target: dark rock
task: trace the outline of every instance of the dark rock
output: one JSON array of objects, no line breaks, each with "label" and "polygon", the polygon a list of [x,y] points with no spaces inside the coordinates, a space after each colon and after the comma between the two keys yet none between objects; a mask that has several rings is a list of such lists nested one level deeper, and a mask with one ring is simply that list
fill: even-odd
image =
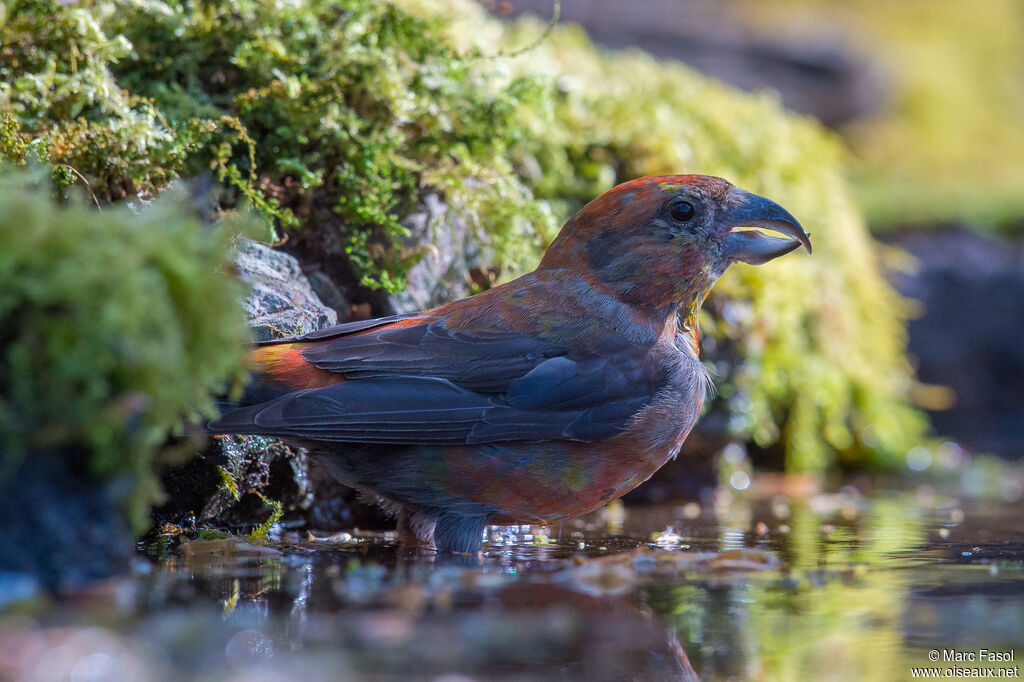
[{"label": "dark rock", "polygon": [[16,471],[6,471],[0,485],[0,517],[3,521],[0,537],[0,572],[29,575],[49,590],[61,590],[78,587],[87,582],[127,571],[132,552],[133,537],[119,509],[130,486],[128,479],[100,481],[88,476],[82,454],[66,450],[59,453],[36,452],[23,460]]},{"label": "dark rock", "polygon": [[259,341],[289,336],[322,328],[337,323],[337,314],[335,310],[324,305],[313,291],[298,262],[293,256],[247,239],[241,239],[236,249],[235,261],[241,279],[253,287],[245,302],[246,308],[255,339]]},{"label": "dark rock", "polygon": [[365,500],[359,492],[340,483],[314,457],[308,470],[309,483],[312,499],[306,514],[307,525],[312,530],[333,532],[358,528],[362,530],[385,530],[394,528],[395,522],[377,505],[370,501]]},{"label": "dark rock", "polygon": [[[255,494],[256,490],[266,498],[281,502],[287,520],[302,517],[309,502],[309,490],[306,473],[309,458],[304,450],[287,446],[275,439],[249,436],[229,436],[220,439],[224,475],[218,472],[219,483],[197,511],[199,523],[230,528],[244,528],[260,524],[270,515],[270,508]],[[229,476],[235,487],[234,493],[224,484],[223,475]]]},{"label": "dark rock", "polygon": [[904,295],[921,302],[921,314],[909,324],[909,352],[918,364],[918,377],[923,382],[951,387],[957,396],[953,408],[929,413],[935,430],[942,436],[952,437],[972,449],[1018,458],[1024,451],[1024,315],[1024,243],[979,234],[963,226],[906,231],[889,239],[919,259],[916,272],[892,274],[895,287]]},{"label": "dark rock", "polygon": [[219,445],[214,445],[205,452],[190,459],[182,464],[166,468],[161,473],[161,486],[166,496],[165,503],[156,508],[153,513],[158,523],[169,523],[185,527],[187,518],[196,523],[196,516],[204,510],[209,500],[215,497],[224,484],[217,467],[226,464],[227,460]]},{"label": "dark rock", "polygon": [[337,316],[337,323],[343,323],[350,320],[352,312],[352,306],[346,299],[338,287],[324,272],[318,270],[306,274],[312,290],[323,304],[333,309]]}]

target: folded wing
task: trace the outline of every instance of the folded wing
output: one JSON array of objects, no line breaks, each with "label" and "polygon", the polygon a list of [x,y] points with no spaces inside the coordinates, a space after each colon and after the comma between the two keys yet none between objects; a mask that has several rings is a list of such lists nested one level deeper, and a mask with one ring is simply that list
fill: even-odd
[{"label": "folded wing", "polygon": [[328,386],[293,392],[263,403],[230,411],[209,426],[213,432],[258,434],[337,442],[415,444],[475,444],[516,440],[570,439],[590,442],[611,437],[625,429],[632,417],[651,401],[665,381],[664,371],[649,359],[648,349],[636,348],[613,337],[592,340],[586,352],[558,345],[529,334],[503,330],[455,331],[448,329],[443,318],[404,316],[396,318],[342,325],[289,340],[307,343],[300,356],[318,370],[340,374],[345,380]]}]

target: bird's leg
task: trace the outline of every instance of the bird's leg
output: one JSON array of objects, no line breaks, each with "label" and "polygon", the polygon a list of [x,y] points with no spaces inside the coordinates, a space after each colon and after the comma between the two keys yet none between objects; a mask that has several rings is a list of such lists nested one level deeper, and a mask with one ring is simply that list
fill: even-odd
[{"label": "bird's leg", "polygon": [[435,520],[414,512],[403,506],[398,511],[396,515],[397,527],[397,538],[403,550],[413,550],[424,549],[431,550],[435,548],[434,541]]},{"label": "bird's leg", "polygon": [[478,516],[466,516],[447,513],[443,513],[437,518],[434,533],[434,542],[439,551],[470,553],[477,553],[481,548],[484,528],[486,524],[486,517],[482,515]]}]

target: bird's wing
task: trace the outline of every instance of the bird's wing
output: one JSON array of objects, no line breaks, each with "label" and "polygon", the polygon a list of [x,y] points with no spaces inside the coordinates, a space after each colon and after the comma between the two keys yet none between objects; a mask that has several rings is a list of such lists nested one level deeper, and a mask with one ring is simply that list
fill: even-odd
[{"label": "bird's wing", "polygon": [[340,331],[343,326],[304,337],[312,344],[300,348],[301,357],[320,371],[339,373],[343,380],[330,385],[293,392],[260,404],[231,411],[210,425],[213,432],[264,434],[338,442],[473,444],[517,440],[574,439],[584,441],[602,440],[622,432],[632,416],[649,403],[666,380],[664,371],[649,359],[648,349],[638,349],[614,337],[590,345],[587,354],[573,351],[528,334],[503,330],[449,331],[443,319],[424,317],[387,322],[352,333]]},{"label": "bird's wing", "polygon": [[390,326],[404,321],[422,317],[421,313],[405,313],[366,320],[343,323],[293,337],[259,342],[257,345],[270,345],[308,341],[317,341],[347,336],[375,328]]}]

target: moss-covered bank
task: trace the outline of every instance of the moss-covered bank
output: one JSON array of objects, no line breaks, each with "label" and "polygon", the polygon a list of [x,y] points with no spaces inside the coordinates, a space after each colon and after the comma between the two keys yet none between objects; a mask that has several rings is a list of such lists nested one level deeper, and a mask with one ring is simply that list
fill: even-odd
[{"label": "moss-covered bank", "polygon": [[16,157],[32,150],[59,167],[62,180],[86,185],[100,202],[158,194],[170,179],[212,168],[228,188],[221,205],[254,204],[282,236],[343,256],[347,271],[334,273],[355,303],[375,287],[400,288],[405,270],[420,254],[399,247],[400,220],[425,190],[436,189],[466,213],[506,278],[530,267],[562,218],[589,198],[620,180],[657,171],[714,173],[785,203],[815,235],[815,256],[790,258],[765,268],[736,268],[717,289],[704,321],[706,356],[718,365],[722,402],[734,434],[767,446],[782,443],[790,469],[824,471],[840,452],[854,464],[900,455],[921,435],[923,424],[908,402],[913,377],[904,357],[903,306],[881,277],[875,252],[843,179],[843,151],[815,122],[788,114],[771,97],[742,95],[677,65],[661,63],[639,53],[603,55],[577,30],[559,27],[532,49],[544,28],[535,23],[500,24],[473,2],[373,2],[369,0],[315,0],[297,5],[258,0],[221,0],[201,3],[140,0],[94,0],[74,4],[17,0],[0,25],[0,111],[7,123],[0,151]]}]

